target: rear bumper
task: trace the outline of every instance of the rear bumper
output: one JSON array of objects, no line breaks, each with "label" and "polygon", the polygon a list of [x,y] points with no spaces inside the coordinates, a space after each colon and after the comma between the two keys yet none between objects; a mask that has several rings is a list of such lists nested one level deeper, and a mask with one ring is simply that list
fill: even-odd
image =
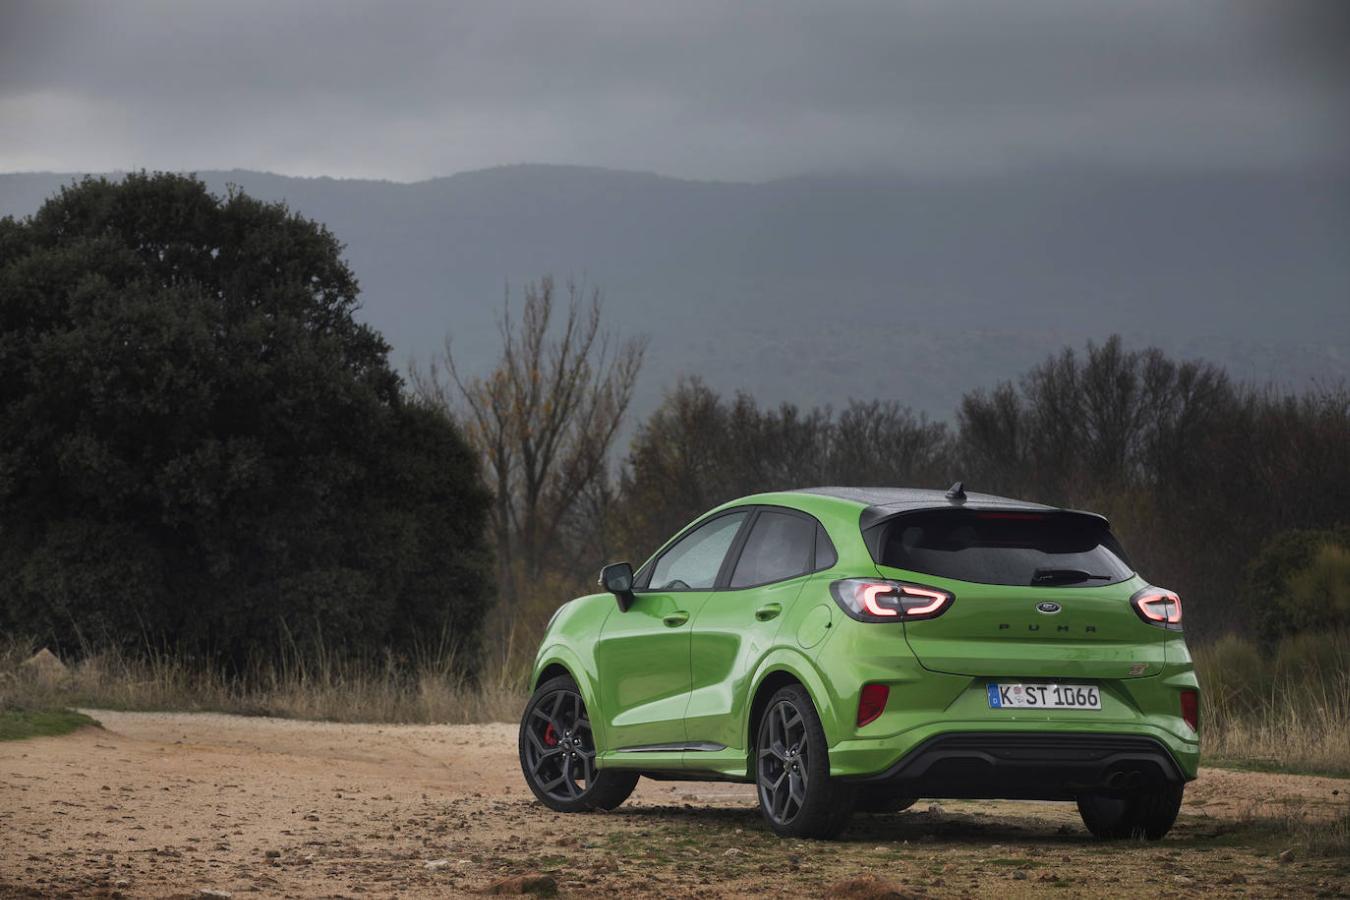
[{"label": "rear bumper", "polygon": [[961,732],[936,735],[917,745],[886,770],[873,774],[843,776],[848,782],[892,785],[916,796],[946,798],[1067,800],[1085,792],[1124,792],[1154,784],[1181,783],[1190,779],[1170,750],[1157,738],[1139,735],[1062,733],[1054,732]]}]

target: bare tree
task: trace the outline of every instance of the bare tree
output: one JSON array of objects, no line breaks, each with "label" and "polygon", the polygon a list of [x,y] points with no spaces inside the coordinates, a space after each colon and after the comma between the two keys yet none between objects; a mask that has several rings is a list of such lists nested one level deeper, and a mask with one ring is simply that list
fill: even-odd
[{"label": "bare tree", "polygon": [[492,519],[503,596],[518,597],[517,577],[532,581],[568,555],[566,525],[606,474],[609,453],[629,405],[648,341],[644,338],[619,339],[602,325],[600,292],[567,283],[565,308],[560,310],[554,281],[547,277],[524,288],[524,304],[518,319],[512,313],[509,292],[501,320],[502,356],[488,375],[469,377],[458,367],[448,337],[442,354],[422,370],[414,369],[412,383],[418,396],[457,414],[485,463],[485,475],[495,496]]}]

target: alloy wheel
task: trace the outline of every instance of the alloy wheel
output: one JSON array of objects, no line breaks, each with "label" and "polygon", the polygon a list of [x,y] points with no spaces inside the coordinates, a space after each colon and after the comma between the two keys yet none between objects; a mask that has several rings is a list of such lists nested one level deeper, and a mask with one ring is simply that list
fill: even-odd
[{"label": "alloy wheel", "polygon": [[791,822],[801,810],[806,800],[808,777],[808,748],[806,723],[801,713],[790,701],[781,700],[772,708],[763,725],[759,737],[757,780],[762,807],[776,823],[785,824]]},{"label": "alloy wheel", "polygon": [[527,772],[541,791],[553,799],[564,801],[579,799],[595,782],[595,746],[590,724],[581,696],[575,690],[559,689],[543,697],[532,706],[526,726],[525,760]]}]

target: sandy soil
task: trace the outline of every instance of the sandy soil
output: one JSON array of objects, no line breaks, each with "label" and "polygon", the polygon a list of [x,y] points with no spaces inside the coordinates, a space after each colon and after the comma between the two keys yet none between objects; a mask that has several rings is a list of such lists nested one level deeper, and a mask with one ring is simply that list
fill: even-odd
[{"label": "sandy soil", "polygon": [[[1018,897],[1057,887],[1066,895],[1343,895],[1350,887],[1350,860],[1336,856],[1276,858],[1291,842],[1258,821],[1290,812],[1327,819],[1350,809],[1350,780],[1206,770],[1190,790],[1178,827],[1161,843],[1100,844],[1087,837],[1071,804],[925,802],[895,816],[857,816],[840,842],[779,841],[762,828],[750,788],[721,784],[641,782],[632,800],[613,813],[561,817],[535,803],[518,774],[513,726],[356,726],[202,714],[89,712],[104,724],[69,736],[0,744],[0,896],[221,896],[210,892],[272,896],[455,895],[478,892],[509,877],[542,872],[566,895],[691,896],[793,895]],[[866,879],[881,879],[901,894],[882,894]]]}]

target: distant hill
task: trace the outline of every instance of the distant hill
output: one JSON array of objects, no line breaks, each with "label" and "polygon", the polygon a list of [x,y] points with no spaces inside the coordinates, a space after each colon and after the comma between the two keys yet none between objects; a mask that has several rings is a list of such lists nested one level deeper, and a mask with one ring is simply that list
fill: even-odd
[{"label": "distant hill", "polygon": [[[233,183],[257,197],[279,200],[329,226],[343,241],[363,287],[364,317],[387,335],[399,364],[434,352],[448,331],[470,369],[493,358],[503,289],[546,273],[582,278],[604,289],[610,319],[626,333],[647,333],[653,339],[637,405],[645,413],[680,374],[697,373],[721,390],[747,389],[764,402],[841,403],[850,398],[892,397],[942,419],[950,416],[962,391],[1016,375],[1054,349],[1118,331],[1134,346],[1152,342],[1180,355],[1210,358],[1242,377],[1294,386],[1350,380],[1350,177],[1205,173],[1182,176],[1078,170],[936,181],[887,176],[806,177],[755,184],[695,182],[629,172],[558,166],[519,166],[478,171],[416,183],[297,178],[247,171],[199,173],[216,192]],[[0,174],[0,215],[29,215],[72,174]]]}]

